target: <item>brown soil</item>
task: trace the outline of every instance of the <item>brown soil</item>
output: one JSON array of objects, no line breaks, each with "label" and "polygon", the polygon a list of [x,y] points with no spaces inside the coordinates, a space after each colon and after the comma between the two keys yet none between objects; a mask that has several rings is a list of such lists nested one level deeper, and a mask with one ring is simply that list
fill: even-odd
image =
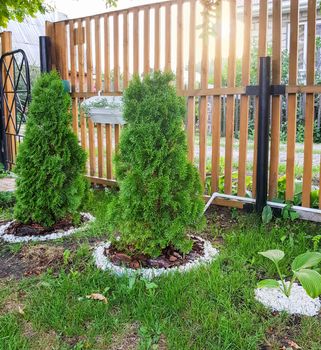
[{"label": "brown soil", "polygon": [[[298,315],[292,315],[286,323],[278,326],[269,328],[266,333],[266,339],[265,344],[261,345],[260,350],[272,350],[276,349],[287,350],[293,350],[302,349],[299,344],[294,341],[296,337],[297,333],[299,333],[301,322],[301,317]],[[278,312],[274,312],[275,316],[279,314]]]},{"label": "brown soil", "polygon": [[49,268],[52,268],[56,272],[63,263],[63,258],[64,246],[53,246],[42,244],[41,245],[29,246],[23,246],[20,252],[14,254],[8,251],[2,252],[0,249],[0,278],[22,278],[26,276],[38,275],[44,272]]},{"label": "brown soil", "polygon": [[[170,268],[187,264],[189,262],[193,261],[204,254],[204,242],[195,236],[192,236],[193,246],[191,252],[185,255],[181,253],[177,250],[170,246],[164,249],[159,257],[155,258],[151,258],[146,255],[132,253],[134,254],[129,255],[124,251],[119,251],[114,247],[112,246],[106,249],[105,250],[105,254],[114,264],[119,265],[123,265],[131,268],[136,269],[143,267],[152,268]],[[131,251],[130,246],[127,251]]]},{"label": "brown soil", "polygon": [[[73,254],[83,242],[92,246],[102,241],[102,237],[95,237],[93,238],[74,240],[66,240],[61,244],[54,244],[51,242],[44,242],[41,244],[20,244],[20,250],[15,252],[9,249],[10,245],[0,241],[0,280],[8,278],[20,279],[29,276],[39,275],[44,272],[49,268],[55,273],[64,265],[63,257],[63,253],[67,248]],[[84,264],[83,269],[86,265],[86,259],[84,259],[83,264]],[[69,269],[69,265],[65,267]]]},{"label": "brown soil", "polygon": [[38,275],[46,271],[49,267],[56,271],[62,263],[63,259],[64,248],[61,246],[35,245],[37,246],[24,246],[19,254],[21,260],[25,265],[29,267],[24,274],[25,276],[32,275]]},{"label": "brown soil", "polygon": [[108,349],[113,350],[136,350],[138,349],[139,341],[138,329],[138,325],[139,324],[135,323],[130,325],[125,326],[123,331],[113,335],[111,344],[108,348]]},{"label": "brown soil", "polygon": [[[74,224],[71,218],[66,218],[49,227],[45,227],[36,223],[26,224],[14,221],[6,230],[5,233],[10,234],[17,236],[39,236],[49,234],[55,231],[58,232],[66,231],[74,227]],[[89,220],[83,216],[81,216],[81,224]]]}]

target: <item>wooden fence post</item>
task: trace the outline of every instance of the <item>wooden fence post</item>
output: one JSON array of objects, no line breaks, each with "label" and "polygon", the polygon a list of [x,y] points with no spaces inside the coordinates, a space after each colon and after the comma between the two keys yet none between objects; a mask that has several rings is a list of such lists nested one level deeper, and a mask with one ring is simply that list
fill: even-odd
[{"label": "wooden fence post", "polygon": [[49,37],[51,41],[51,59],[52,69],[56,69],[57,68],[56,66],[55,47],[56,45],[54,31],[54,23],[50,22],[51,21],[46,21],[45,24],[45,35]]},{"label": "wooden fence post", "polygon": [[[7,96],[7,103],[9,104],[4,103],[4,109],[5,123],[7,139],[7,159],[11,162],[15,163],[16,155],[15,128],[15,109],[14,96],[11,92]],[[1,34],[1,53],[2,55],[8,52],[12,51],[12,32],[6,31]],[[3,84],[5,84],[5,91],[13,91],[14,87],[10,79],[7,79],[5,82],[3,79]],[[4,62],[7,67],[10,65],[10,57],[6,57]],[[12,65],[9,71],[12,76],[14,67],[14,66]],[[6,73],[4,68],[1,74],[3,74],[3,78],[5,78]],[[10,116],[10,108],[12,105],[11,112]]]}]

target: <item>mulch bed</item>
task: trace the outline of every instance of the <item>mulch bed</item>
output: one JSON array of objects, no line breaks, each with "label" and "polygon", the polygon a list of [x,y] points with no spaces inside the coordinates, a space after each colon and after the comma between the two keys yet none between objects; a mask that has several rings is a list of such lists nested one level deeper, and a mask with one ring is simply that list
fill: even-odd
[{"label": "mulch bed", "polygon": [[133,250],[129,246],[127,251],[118,251],[115,247],[111,245],[110,247],[105,249],[105,254],[108,259],[116,265],[121,266],[125,266],[133,269],[146,268],[170,268],[185,265],[204,255],[204,242],[197,237],[192,235],[193,245],[192,250],[187,254],[183,254],[171,246],[163,249],[162,253],[159,257],[155,258],[150,258],[149,256],[141,254],[136,254],[133,252],[130,256],[127,252]]},{"label": "mulch bed", "polygon": [[[71,218],[66,218],[56,223],[50,227],[45,227],[36,223],[25,224],[15,221],[6,229],[5,234],[11,234],[19,237],[28,236],[40,236],[49,234],[55,232],[60,232],[67,231],[75,227],[74,223],[73,223]],[[80,221],[80,225],[89,220],[85,216],[81,215]]]}]

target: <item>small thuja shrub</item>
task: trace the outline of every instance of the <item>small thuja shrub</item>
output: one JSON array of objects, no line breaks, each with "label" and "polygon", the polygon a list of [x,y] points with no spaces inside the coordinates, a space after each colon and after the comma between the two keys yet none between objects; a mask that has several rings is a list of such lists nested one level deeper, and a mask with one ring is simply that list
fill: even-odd
[{"label": "small thuja shrub", "polygon": [[88,187],[84,177],[86,158],[86,154],[78,144],[77,137],[70,128],[71,120],[71,98],[64,90],[63,84],[59,76],[56,72],[41,75],[34,85],[24,140],[20,146],[17,159],[16,172],[18,176],[16,197],[15,218],[19,221],[25,223],[34,222],[45,226],[49,226],[66,217],[71,217],[75,220],[80,217],[77,211]]},{"label": "small thuja shrub", "polygon": [[157,73],[145,76],[142,81],[138,76],[133,79],[124,94],[124,117],[127,123],[122,133],[118,151],[115,158],[116,174],[120,187],[119,196],[110,204],[108,215],[113,235],[113,243],[119,249],[129,248],[129,252],[138,252],[157,257],[165,247],[172,246],[184,253],[191,251],[192,243],[187,234],[188,228],[200,226],[203,220],[202,211],[204,206],[202,198],[202,190],[197,169],[187,159],[187,146],[183,123],[185,112],[185,105],[184,100],[176,95],[175,89],[172,85],[173,75],[169,73]]}]

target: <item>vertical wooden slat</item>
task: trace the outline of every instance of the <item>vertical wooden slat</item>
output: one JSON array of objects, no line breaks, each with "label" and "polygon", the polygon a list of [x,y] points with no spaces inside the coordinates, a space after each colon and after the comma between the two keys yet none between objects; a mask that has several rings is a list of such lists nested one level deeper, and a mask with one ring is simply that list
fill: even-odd
[{"label": "vertical wooden slat", "polygon": [[[17,150],[16,147],[16,141],[14,136],[16,133],[15,129],[16,127],[16,120],[15,101],[13,93],[5,93],[5,97],[3,101],[4,107],[3,113],[5,120],[5,124],[7,136],[6,144],[7,146],[7,154],[8,158],[11,162],[15,163]],[[1,33],[1,54],[7,53],[12,51],[12,33],[8,31]],[[10,76],[14,76],[14,64],[11,60],[11,56],[6,56],[1,74],[5,77],[6,73],[5,70],[8,69]],[[14,81],[8,78],[3,83],[4,90],[9,91],[14,91]],[[8,165],[11,167],[11,164]]]},{"label": "vertical wooden slat", "polygon": [[110,91],[110,52],[109,25],[109,18],[107,14],[105,14],[104,17],[104,56],[105,60],[104,65],[104,91],[106,92]]},{"label": "vertical wooden slat", "polygon": [[[199,169],[201,181],[204,186],[206,176],[206,164],[207,142],[207,125],[208,117],[207,104],[208,100],[207,96],[201,96],[200,99],[199,132]],[[208,58],[208,35],[203,35],[202,40],[202,48],[201,71],[201,88],[205,90],[208,86],[208,69],[209,65]],[[207,33],[209,25],[207,17],[203,16],[203,32]]]},{"label": "vertical wooden slat", "polygon": [[89,144],[89,158],[90,170],[90,174],[91,176],[95,176],[96,168],[96,164],[95,145],[95,130],[94,123],[91,118],[88,118],[88,124]]},{"label": "vertical wooden slat", "polygon": [[[82,20],[77,20],[78,28],[76,33],[76,39],[78,51],[78,71],[79,91],[81,92],[85,91],[84,86],[84,48],[83,41]],[[88,17],[86,20],[86,50],[87,72],[87,91],[91,91],[91,83],[89,79],[92,75],[91,70],[92,65],[91,54],[90,24]],[[87,119],[84,111],[80,110],[80,131],[81,145],[85,151],[87,147]]]},{"label": "vertical wooden slat", "polygon": [[139,74],[139,13],[137,9],[133,11],[133,57],[133,68],[134,74]]},{"label": "vertical wooden slat", "polygon": [[165,71],[170,71],[171,69],[171,5],[170,3],[166,3],[165,8]]},{"label": "vertical wooden slat", "polygon": [[[191,1],[190,4],[189,34],[189,47],[188,78],[188,89],[194,89],[195,81],[195,41],[196,37],[195,35],[196,27],[195,16],[195,12],[196,8],[195,1]],[[187,115],[187,126],[188,148],[188,158],[190,162],[194,162],[194,155],[195,133],[195,96],[188,96]]]},{"label": "vertical wooden slat", "polygon": [[78,48],[78,64],[79,84],[79,91],[81,92],[85,91],[84,86],[84,45],[82,25],[82,20],[78,20],[77,38]]},{"label": "vertical wooden slat", "polygon": [[114,31],[113,30],[114,42],[114,91],[119,91],[119,22],[118,13],[115,13],[113,17]]},{"label": "vertical wooden slat", "polygon": [[55,34],[54,23],[50,22],[51,21],[46,21],[45,24],[45,32],[46,36],[49,36],[51,40],[51,53],[52,67],[53,69],[57,69],[56,64],[56,58],[55,49],[56,45]]},{"label": "vertical wooden slat", "polygon": [[119,124],[115,124],[114,128],[115,136],[115,152],[117,151],[119,143],[120,137],[120,130],[121,128]]},{"label": "vertical wooden slat", "polygon": [[100,34],[100,17],[96,16],[95,19],[95,55],[96,71],[95,69],[96,75],[96,90],[97,92],[101,90],[101,53]]},{"label": "vertical wooden slat", "polygon": [[[246,171],[247,151],[248,129],[249,97],[242,94],[240,104],[240,126],[239,149],[239,157],[238,180],[238,196],[245,196],[246,190]],[[244,3],[244,28],[243,45],[242,68],[242,86],[246,86],[249,85],[250,79],[250,68],[251,32],[252,10],[252,0],[246,0]]]},{"label": "vertical wooden slat", "polygon": [[66,47],[67,49],[66,27],[65,23],[63,22],[57,22],[59,23],[55,23],[55,36],[56,58],[57,68],[61,75],[62,79],[68,79],[68,75],[67,52]]},{"label": "vertical wooden slat", "polygon": [[103,177],[103,164],[104,160],[103,153],[103,139],[102,124],[97,124],[97,136],[98,154],[98,175],[99,177]]},{"label": "vertical wooden slat", "polygon": [[[313,146],[313,134],[314,112],[314,93],[307,93],[306,96],[305,130],[304,137],[304,159],[303,182],[302,205],[306,207],[310,207],[310,196],[312,180],[312,168]],[[308,0],[308,23],[307,50],[306,81],[307,85],[313,85],[315,77],[315,48],[316,26],[316,0]]]},{"label": "vertical wooden slat", "polygon": [[147,6],[144,10],[144,72],[145,74],[149,72],[150,68],[150,61],[149,56],[150,52],[150,26],[149,9]]},{"label": "vertical wooden slat", "polygon": [[155,71],[159,71],[160,69],[160,7],[161,6],[157,5],[155,7],[155,31],[154,50],[154,69]]},{"label": "vertical wooden slat", "polygon": [[80,111],[80,118],[81,136],[81,144],[83,149],[86,150],[87,148],[87,132],[86,117],[84,112],[81,108]]},{"label": "vertical wooden slat", "polygon": [[129,60],[128,41],[128,13],[124,11],[123,16],[123,88],[125,88],[128,86],[129,76]]},{"label": "vertical wooden slat", "polygon": [[[114,91],[119,91],[119,37],[118,14],[114,14]],[[118,142],[119,144],[120,129],[120,125],[116,124],[115,127],[115,150],[117,150]]]},{"label": "vertical wooden slat", "polygon": [[72,101],[72,123],[73,129],[75,133],[77,136],[78,138],[78,98],[73,98]]},{"label": "vertical wooden slat", "polygon": [[106,124],[105,128],[106,138],[106,169],[107,179],[112,179],[112,129],[110,124]]},{"label": "vertical wooden slat", "polygon": [[177,90],[182,90],[183,88],[183,4],[182,0],[178,0],[177,3],[177,55],[176,80]]},{"label": "vertical wooden slat", "polygon": [[[100,17],[96,16],[95,19],[95,44],[96,78],[96,91],[100,91],[101,89],[101,55],[100,32]],[[98,177],[102,177],[103,175],[103,141],[102,126],[100,123],[96,124],[97,130],[97,136],[98,156]],[[95,146],[94,144],[94,148],[95,150]]]},{"label": "vertical wooden slat", "polygon": [[[224,190],[226,194],[231,194],[232,190],[232,173],[233,151],[234,118],[235,106],[235,100],[234,95],[227,95],[226,114],[226,134],[225,157],[225,173]],[[229,0],[230,10],[230,29],[229,46],[228,69],[228,87],[235,87],[236,56],[236,0]]]},{"label": "vertical wooden slat", "polygon": [[[110,41],[109,34],[110,36],[109,29],[109,18],[106,13],[104,16],[104,55],[105,59],[104,78],[104,91],[109,93],[110,89]],[[106,149],[105,147],[106,152],[105,156],[106,168],[106,175],[107,179],[112,179],[112,173],[111,171],[112,167],[112,138],[111,127],[110,123],[105,125]]]},{"label": "vertical wooden slat", "polygon": [[92,56],[91,37],[91,22],[90,18],[86,18],[86,55],[87,75],[87,91],[89,92],[93,91],[93,67]]},{"label": "vertical wooden slat", "polygon": [[70,56],[70,70],[71,68],[70,75],[71,87],[71,91],[74,92],[76,91],[76,61],[75,46],[74,27],[74,21],[70,20],[72,21],[69,21],[69,36]]},{"label": "vertical wooden slat", "polygon": [[[292,200],[294,195],[295,162],[295,152],[296,130],[297,97],[297,94],[288,94],[288,110],[287,112],[288,116],[287,139],[287,150],[286,173],[286,200]],[[290,25],[290,44],[289,67],[289,85],[296,85],[297,83],[298,61],[297,63],[298,55],[298,32],[299,10],[299,5],[298,0],[291,0]]]},{"label": "vertical wooden slat", "polygon": [[[269,184],[269,198],[272,199],[277,195],[278,173],[279,157],[280,131],[281,107],[281,95],[276,96],[272,96],[271,130],[270,161]],[[273,12],[272,19],[273,23],[272,32],[272,40],[273,44],[272,49],[272,83],[277,85],[281,83],[281,0],[273,0]]]},{"label": "vertical wooden slat", "polygon": [[[212,192],[218,191],[218,185],[220,173],[220,143],[221,115],[221,96],[214,96],[213,99],[212,126],[212,165],[211,188]],[[215,50],[214,73],[214,87],[218,88],[221,87],[222,77],[222,38],[221,27],[222,5],[220,2],[217,8],[217,15],[215,29]]]},{"label": "vertical wooden slat", "polygon": [[[259,78],[259,57],[266,56],[267,50],[267,35],[268,13],[268,7],[267,0],[260,0],[259,19],[259,31],[258,52],[257,75]],[[253,164],[253,168],[252,191],[254,197],[256,194],[256,177],[257,155],[257,140],[258,118],[258,98],[256,98],[255,109],[254,132],[254,141]]]}]

